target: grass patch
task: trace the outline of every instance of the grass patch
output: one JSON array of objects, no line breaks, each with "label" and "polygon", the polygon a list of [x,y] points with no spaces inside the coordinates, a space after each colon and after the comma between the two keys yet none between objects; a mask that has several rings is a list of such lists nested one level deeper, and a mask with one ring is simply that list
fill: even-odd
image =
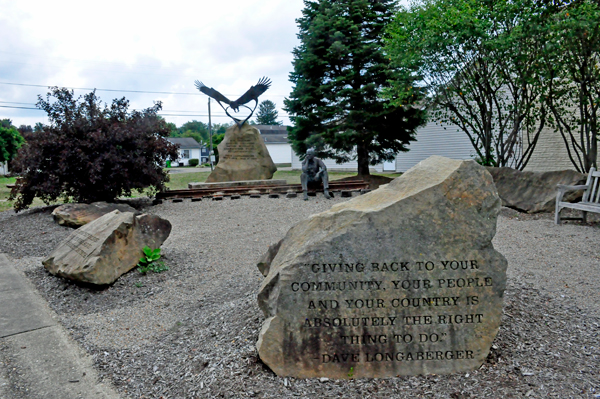
[{"label": "grass patch", "polygon": [[[14,184],[17,178],[11,177],[0,177],[0,212],[12,210],[14,205],[14,201],[8,201],[11,189],[7,187],[7,184]],[[30,207],[46,206],[46,204],[41,200],[36,197]]]},{"label": "grass patch", "polygon": [[188,173],[175,173],[169,175],[170,181],[166,185],[169,189],[173,190],[188,189],[188,183],[197,182],[205,182],[210,173],[211,172],[192,172]]},{"label": "grass patch", "polygon": [[[182,173],[170,174],[170,181],[165,185],[172,190],[188,189],[188,183],[197,182],[204,182],[211,172],[192,172],[188,173]],[[13,209],[13,201],[7,201],[11,190],[5,185],[15,183],[15,178],[11,177],[0,177],[0,212]],[[300,184],[300,180],[301,170],[292,170],[290,171],[278,171],[274,174],[273,179],[281,179],[286,180],[288,184]],[[356,176],[356,172],[340,171],[329,170],[329,176],[331,181],[337,180],[349,177]],[[386,176],[392,178],[398,177],[402,173],[372,173],[376,175]],[[30,207],[42,206],[47,205],[36,197]],[[137,197],[147,195],[145,194],[140,194],[134,191],[132,197]]]}]

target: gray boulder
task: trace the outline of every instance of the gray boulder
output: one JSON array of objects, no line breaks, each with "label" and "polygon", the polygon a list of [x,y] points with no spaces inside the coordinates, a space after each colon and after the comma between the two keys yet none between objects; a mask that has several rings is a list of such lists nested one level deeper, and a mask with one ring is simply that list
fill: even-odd
[{"label": "gray boulder", "polygon": [[258,129],[248,124],[244,124],[241,129],[235,124],[227,129],[223,141],[218,145],[219,157],[219,161],[215,168],[207,178],[205,183],[252,180],[259,180],[272,179],[273,175],[277,169],[271,158],[263,139]]},{"label": "gray boulder", "polygon": [[259,290],[258,303],[266,318],[259,335],[257,347],[261,359],[279,376],[345,378],[393,377],[398,375],[445,374],[477,369],[484,362],[500,324],[507,260],[491,245],[501,204],[490,174],[474,161],[458,161],[440,157],[430,157],[388,184],[372,192],[334,206],[330,210],[310,217],[291,228],[281,243],[270,248],[261,260],[260,271],[268,273]]},{"label": "gray boulder", "polygon": [[[554,212],[556,202],[557,184],[572,185],[585,184],[586,176],[573,170],[569,170],[545,172],[525,172],[506,167],[497,168],[488,166],[487,170],[491,173],[503,206],[509,207],[520,211],[529,213],[550,212]],[[574,202],[581,198],[583,194],[583,190],[566,193],[564,201],[569,202]]]},{"label": "gray boulder", "polygon": [[122,212],[115,210],[85,225],[74,231],[43,261],[43,265],[50,273],[79,282],[101,285],[111,284],[117,280],[120,276],[134,268],[138,263],[144,247],[159,248],[168,237],[171,230],[170,222],[157,216],[145,214],[137,215],[131,212]]},{"label": "gray boulder", "polygon": [[136,210],[128,204],[121,204],[102,202],[95,202],[90,204],[78,203],[71,203],[62,205],[56,208],[52,213],[55,221],[60,225],[77,228],[97,219],[102,216],[115,210],[119,210],[121,212],[135,212]]}]

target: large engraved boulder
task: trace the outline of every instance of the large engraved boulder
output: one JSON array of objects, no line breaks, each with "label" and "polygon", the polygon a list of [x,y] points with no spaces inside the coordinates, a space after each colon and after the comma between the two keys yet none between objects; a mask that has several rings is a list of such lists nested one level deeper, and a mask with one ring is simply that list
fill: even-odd
[{"label": "large engraved boulder", "polygon": [[135,212],[136,210],[132,207],[126,204],[119,204],[103,202],[95,202],[90,204],[80,203],[71,203],[62,205],[54,209],[52,213],[55,221],[60,225],[77,228],[97,219],[102,216],[115,210],[119,210],[121,212]]},{"label": "large engraved boulder", "polygon": [[214,170],[209,176],[206,181],[207,183],[214,182],[236,181],[243,180],[258,180],[271,179],[277,169],[271,158],[258,129],[245,123],[240,130],[236,124],[226,131],[223,141],[218,145],[219,157],[219,161]]},{"label": "large engraved boulder", "polygon": [[[571,185],[585,184],[586,176],[573,170],[568,170],[545,172],[525,172],[506,167],[495,168],[490,166],[488,170],[492,175],[503,205],[526,213],[552,212],[555,210],[556,198],[556,188],[558,184]],[[580,199],[583,194],[583,190],[567,192],[563,201],[570,202],[574,202]]]},{"label": "large engraved boulder", "polygon": [[490,175],[485,168],[472,161],[458,161],[440,157],[431,157],[411,169],[400,177],[370,193],[334,206],[330,210],[310,217],[290,229],[275,254],[267,254],[261,260],[261,270],[268,272],[258,294],[258,302],[266,318],[259,335],[257,347],[261,359],[279,376],[345,378],[378,377],[425,374],[445,374],[477,369],[482,364],[499,329],[506,278],[507,260],[491,246],[501,203]]},{"label": "large engraved boulder", "polygon": [[101,285],[112,284],[122,275],[135,267],[139,261],[144,247],[156,248],[160,247],[170,234],[171,228],[170,222],[157,216],[145,214],[137,215],[131,212],[121,212],[115,210],[75,230],[43,261],[43,265],[50,273],[80,282]]}]

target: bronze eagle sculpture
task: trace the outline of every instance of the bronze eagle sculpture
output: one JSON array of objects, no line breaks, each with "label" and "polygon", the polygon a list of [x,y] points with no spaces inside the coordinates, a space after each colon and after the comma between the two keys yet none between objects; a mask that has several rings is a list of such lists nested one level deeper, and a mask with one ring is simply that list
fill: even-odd
[{"label": "bronze eagle sculpture", "polygon": [[[245,122],[249,120],[258,104],[258,97],[266,91],[270,87],[271,83],[270,79],[266,77],[262,77],[257,84],[253,86],[248,90],[241,97],[234,101],[231,101],[218,91],[205,85],[196,79],[195,84],[196,88],[203,93],[216,100],[218,104],[222,107],[227,115],[234,120],[238,127],[241,128]],[[243,121],[229,114],[228,109],[238,112],[241,106],[246,108],[251,111],[249,116],[244,119]],[[250,108],[246,104],[254,99],[255,104],[254,108]],[[225,108],[222,103],[229,105]]]}]

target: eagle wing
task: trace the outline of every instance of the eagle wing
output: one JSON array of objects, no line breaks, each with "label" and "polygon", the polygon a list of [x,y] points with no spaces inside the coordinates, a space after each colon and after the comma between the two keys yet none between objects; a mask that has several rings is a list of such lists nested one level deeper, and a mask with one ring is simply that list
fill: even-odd
[{"label": "eagle wing", "polygon": [[266,77],[262,77],[264,78],[259,79],[258,83],[254,86],[251,87],[248,91],[235,101],[236,104],[241,105],[245,104],[253,100],[258,101],[258,97],[266,91],[270,87],[271,83],[270,79]]},{"label": "eagle wing", "polygon": [[225,103],[229,105],[231,102],[230,100],[226,98],[226,97],[216,90],[208,87],[201,82],[197,80],[196,79],[195,84],[195,85],[199,91],[220,102],[221,102]]}]

